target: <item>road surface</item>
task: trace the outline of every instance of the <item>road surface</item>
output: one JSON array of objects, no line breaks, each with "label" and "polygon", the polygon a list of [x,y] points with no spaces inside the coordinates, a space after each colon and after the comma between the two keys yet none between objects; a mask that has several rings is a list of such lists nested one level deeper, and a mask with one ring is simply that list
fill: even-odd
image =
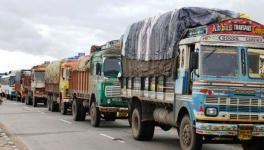
[{"label": "road surface", "polygon": [[[132,136],[130,128],[126,120],[118,120],[114,122],[108,122],[102,121],[100,128],[95,128],[90,125],[89,117],[86,117],[86,121],[80,122],[73,122],[71,115],[64,116],[59,113],[53,112],[49,112],[46,107],[41,106],[34,108],[18,102],[5,100],[3,104],[0,107],[0,123],[2,124],[12,133],[26,145],[29,150],[110,150],[108,149],[125,150],[180,150],[179,146],[179,142],[176,131],[172,129],[168,132],[164,132],[160,128],[156,128],[154,138],[152,141],[143,142],[141,141],[135,141]],[[227,145],[219,144],[215,145],[209,144],[205,144],[202,150],[241,150],[240,146]]]}]

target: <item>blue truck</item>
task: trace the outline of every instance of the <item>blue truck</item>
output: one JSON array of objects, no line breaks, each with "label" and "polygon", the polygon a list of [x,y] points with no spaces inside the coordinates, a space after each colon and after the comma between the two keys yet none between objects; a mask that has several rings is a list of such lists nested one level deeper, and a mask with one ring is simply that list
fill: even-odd
[{"label": "blue truck", "polygon": [[[202,149],[202,145],[208,143],[241,143],[244,150],[262,149],[263,145],[264,129],[264,76],[263,72],[264,66],[264,26],[254,21],[245,18],[241,18],[235,13],[220,13],[223,18],[213,19],[208,22],[208,18],[213,17],[209,14],[213,12],[213,15],[218,14],[218,11],[202,9],[203,8],[185,8],[178,11],[174,11],[158,17],[145,20],[131,25],[127,33],[123,38],[122,63],[122,97],[129,102],[129,121],[131,124],[133,137],[137,140],[152,140],[156,125],[167,131],[174,127],[178,131],[180,147],[184,150],[189,150]],[[179,40],[172,40],[180,33]],[[172,18],[179,17],[177,21],[173,22]],[[202,16],[207,19],[199,22]],[[176,27],[172,30],[171,24]],[[228,14],[226,19],[223,14]],[[179,29],[184,26],[186,27],[181,30]],[[184,23],[179,23],[183,19]]]}]

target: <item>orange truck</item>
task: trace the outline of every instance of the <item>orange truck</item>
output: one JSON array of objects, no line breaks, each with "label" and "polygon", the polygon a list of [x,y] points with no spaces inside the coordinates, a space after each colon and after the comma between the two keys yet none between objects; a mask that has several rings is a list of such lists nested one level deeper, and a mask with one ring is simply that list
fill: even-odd
[{"label": "orange truck", "polygon": [[[25,95],[25,101],[27,105],[32,105],[35,107],[37,107],[37,104],[40,103],[44,103],[45,106],[47,103],[47,101],[45,93],[45,83],[44,79],[46,68],[48,64],[48,62],[43,63],[45,64],[38,65],[33,67],[32,70],[31,74],[31,78],[27,77],[25,78],[25,82],[27,82],[27,85],[26,83],[25,87],[27,90],[26,94]],[[30,79],[30,83],[29,81]]]},{"label": "orange truck", "polygon": [[16,100],[19,101],[24,102],[25,98],[25,94],[26,88],[24,82],[27,79],[25,78],[29,78],[31,75],[31,70],[18,70],[20,71],[16,71],[15,75],[16,74],[15,88],[16,94]]},{"label": "orange truck", "polygon": [[51,63],[47,66],[47,69],[45,75],[45,84],[46,86],[45,91],[48,103],[48,109],[51,111],[60,111],[64,115],[68,113],[69,106],[71,106],[72,101],[70,97],[69,88],[70,71],[73,68],[77,65],[77,59],[64,59],[60,61],[55,61]]}]

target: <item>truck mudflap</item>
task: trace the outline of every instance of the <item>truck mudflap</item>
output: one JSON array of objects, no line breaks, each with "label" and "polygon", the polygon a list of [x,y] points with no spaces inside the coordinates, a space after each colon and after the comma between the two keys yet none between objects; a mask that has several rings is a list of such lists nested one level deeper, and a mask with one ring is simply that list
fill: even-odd
[{"label": "truck mudflap", "polygon": [[233,124],[207,123],[196,122],[196,126],[195,124],[197,134],[206,135],[226,136],[237,136],[238,139],[243,140],[249,140],[253,137],[264,137],[264,125],[254,124]]},{"label": "truck mudflap", "polygon": [[128,116],[128,108],[113,107],[107,107],[99,106],[99,111],[102,112],[117,112],[117,118],[127,118]]}]

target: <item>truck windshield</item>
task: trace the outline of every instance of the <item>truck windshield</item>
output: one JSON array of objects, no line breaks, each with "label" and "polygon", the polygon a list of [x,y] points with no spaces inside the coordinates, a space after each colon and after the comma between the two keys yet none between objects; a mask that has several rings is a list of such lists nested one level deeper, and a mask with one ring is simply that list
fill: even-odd
[{"label": "truck windshield", "polygon": [[16,77],[15,76],[11,76],[9,80],[9,84],[11,84],[8,86],[13,87],[14,86],[16,79]]},{"label": "truck windshield", "polygon": [[262,78],[263,80],[264,76],[264,49],[250,49],[249,47],[248,52],[248,60],[249,76],[251,78]]},{"label": "truck windshield", "polygon": [[44,82],[44,72],[35,72],[35,80],[40,82]]},{"label": "truck windshield", "polygon": [[120,59],[118,58],[107,58],[106,60],[105,58],[104,64],[104,68],[103,73],[104,71],[104,76],[109,77],[117,77],[117,76],[120,71]]},{"label": "truck windshield", "polygon": [[237,48],[233,47],[227,47],[207,46],[202,46],[201,51],[199,69],[200,67],[200,75],[205,75],[214,76],[218,77],[223,76],[237,77],[239,73],[238,51]]}]

